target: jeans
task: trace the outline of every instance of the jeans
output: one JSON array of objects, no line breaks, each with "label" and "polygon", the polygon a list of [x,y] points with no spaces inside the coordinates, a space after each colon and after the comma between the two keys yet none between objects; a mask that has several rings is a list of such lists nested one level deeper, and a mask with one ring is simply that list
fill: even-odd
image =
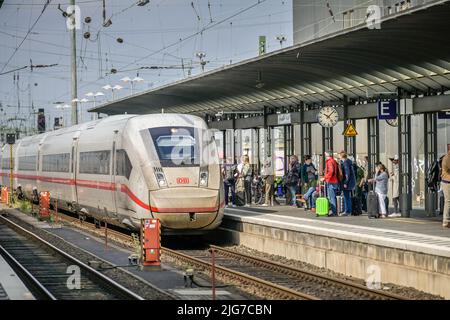
[{"label": "jeans", "polygon": [[352,212],[352,203],[351,190],[343,190],[344,202],[344,208],[345,214],[351,214]]},{"label": "jeans", "polygon": [[291,199],[291,205],[296,205],[296,198],[297,186],[295,185],[290,185],[288,186],[291,198],[290,201]]},{"label": "jeans", "polygon": [[252,202],[251,184],[251,181],[245,180],[244,181],[244,187],[245,203],[247,204],[251,204]]},{"label": "jeans", "polygon": [[269,206],[269,205],[273,205],[274,191],[273,184],[269,182],[266,182],[265,185],[265,204]]},{"label": "jeans", "polygon": [[235,185],[235,181],[233,180],[224,180],[225,198],[225,204],[228,205],[229,200],[229,191],[231,188],[232,204],[235,205],[236,203],[236,198]]},{"label": "jeans", "polygon": [[336,190],[337,192],[339,185],[334,183],[327,183],[327,196],[329,200],[330,207],[333,214],[336,215],[337,213]]},{"label": "jeans", "polygon": [[311,208],[315,208],[314,196],[313,195],[315,191],[316,188],[312,187],[310,187],[306,193],[303,196],[306,201],[308,201],[308,206]]},{"label": "jeans", "polygon": [[444,200],[443,219],[443,223],[450,223],[450,184],[448,183],[441,182],[441,187],[443,191],[444,196]]}]

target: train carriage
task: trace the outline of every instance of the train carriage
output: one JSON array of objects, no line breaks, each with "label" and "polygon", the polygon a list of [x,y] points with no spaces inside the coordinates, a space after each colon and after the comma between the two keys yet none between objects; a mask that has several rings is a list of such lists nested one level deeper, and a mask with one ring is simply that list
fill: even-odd
[{"label": "train carriage", "polygon": [[[19,140],[14,147],[14,184],[27,198],[31,198],[41,191],[50,191],[53,203],[57,198],[59,207],[114,224],[134,229],[140,228],[140,219],[147,217],[157,217],[161,219],[164,233],[178,234],[199,233],[214,229],[221,223],[224,205],[224,195],[215,141],[205,122],[200,117],[178,114],[154,114],[141,116],[129,115],[114,116],[51,132]],[[0,156],[1,184],[9,186],[9,146],[4,146]]]}]

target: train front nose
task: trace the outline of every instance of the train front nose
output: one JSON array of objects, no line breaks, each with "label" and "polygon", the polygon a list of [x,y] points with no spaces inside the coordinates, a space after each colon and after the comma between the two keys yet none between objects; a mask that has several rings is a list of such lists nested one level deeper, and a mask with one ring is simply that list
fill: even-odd
[{"label": "train front nose", "polygon": [[179,188],[170,188],[152,191],[150,193],[150,209],[154,216],[159,218],[164,228],[176,230],[187,229],[208,229],[216,227],[221,219],[217,219],[220,212],[223,208],[223,201],[220,197],[220,191],[205,188],[185,187]]}]

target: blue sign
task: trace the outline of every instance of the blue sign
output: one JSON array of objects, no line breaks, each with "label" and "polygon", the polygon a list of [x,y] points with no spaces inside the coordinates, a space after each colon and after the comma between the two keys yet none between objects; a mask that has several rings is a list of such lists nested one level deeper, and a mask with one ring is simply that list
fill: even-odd
[{"label": "blue sign", "polygon": [[450,119],[450,111],[441,111],[443,112],[438,112],[438,119]]},{"label": "blue sign", "polygon": [[378,120],[385,120],[396,119],[397,117],[397,101],[395,100],[391,100],[387,101],[378,101]]}]

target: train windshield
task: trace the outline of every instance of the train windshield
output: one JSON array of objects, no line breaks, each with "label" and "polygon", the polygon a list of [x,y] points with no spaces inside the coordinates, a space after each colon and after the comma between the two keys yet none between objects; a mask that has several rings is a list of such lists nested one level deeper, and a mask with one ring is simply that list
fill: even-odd
[{"label": "train windshield", "polygon": [[195,132],[195,128],[191,127],[158,127],[149,129],[160,161],[162,166],[195,166],[199,165],[199,140]]}]

